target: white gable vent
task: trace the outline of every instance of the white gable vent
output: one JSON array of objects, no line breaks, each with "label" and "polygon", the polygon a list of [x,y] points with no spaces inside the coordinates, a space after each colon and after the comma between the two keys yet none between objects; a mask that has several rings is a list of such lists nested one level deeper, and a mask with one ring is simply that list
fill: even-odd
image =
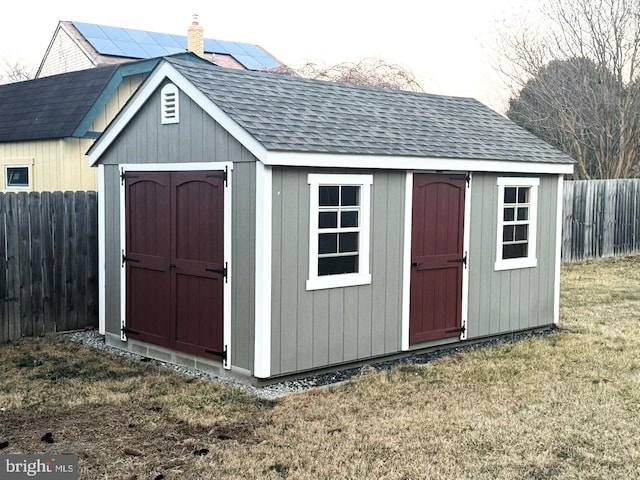
[{"label": "white gable vent", "polygon": [[161,91],[161,124],[170,124],[179,123],[179,95],[178,88],[173,84],[166,84]]}]

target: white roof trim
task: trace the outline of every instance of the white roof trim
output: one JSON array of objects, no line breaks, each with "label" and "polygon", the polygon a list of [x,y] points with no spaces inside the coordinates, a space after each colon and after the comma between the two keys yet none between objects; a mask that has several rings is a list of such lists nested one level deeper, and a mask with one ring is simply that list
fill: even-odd
[{"label": "white roof trim", "polygon": [[318,166],[340,168],[389,169],[406,170],[433,170],[489,172],[573,174],[573,164],[546,163],[538,162],[485,160],[404,156],[380,155],[336,154],[293,152],[272,152],[267,152],[266,158],[262,161],[268,165],[314,167]]},{"label": "white roof trim", "polygon": [[224,112],[169,63],[165,61],[157,68],[151,74],[94,144],[88,152],[90,166],[94,165],[140,109],[153,94],[158,87],[166,78],[173,82],[182,92],[188,96],[205,111],[208,115],[225,129],[256,157],[263,162],[267,152],[261,144],[242,127]]}]

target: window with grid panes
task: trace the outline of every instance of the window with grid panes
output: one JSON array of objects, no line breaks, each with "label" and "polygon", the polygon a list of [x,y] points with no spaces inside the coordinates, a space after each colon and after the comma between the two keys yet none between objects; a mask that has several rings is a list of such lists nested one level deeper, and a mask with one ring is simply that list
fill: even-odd
[{"label": "window with grid panes", "polygon": [[310,227],[310,272],[307,289],[325,288],[363,284],[370,282],[369,267],[369,200],[372,175],[329,175],[309,174],[309,182],[311,190]]},{"label": "window with grid panes", "polygon": [[537,215],[537,191],[539,184],[539,178],[516,178],[500,177],[498,181],[499,195],[497,244],[495,269],[500,270],[531,267],[536,265],[535,238]]}]

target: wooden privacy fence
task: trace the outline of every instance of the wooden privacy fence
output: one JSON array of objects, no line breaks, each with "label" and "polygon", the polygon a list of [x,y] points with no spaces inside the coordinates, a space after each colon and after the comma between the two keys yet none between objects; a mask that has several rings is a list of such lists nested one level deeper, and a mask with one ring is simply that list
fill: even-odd
[{"label": "wooden privacy fence", "polygon": [[611,180],[582,180],[565,182],[563,206],[562,261],[571,261],[624,254],[640,249],[640,179],[615,179]]},{"label": "wooden privacy fence", "polygon": [[0,193],[0,342],[5,342],[23,336],[39,335],[43,333],[70,330],[97,325],[98,310],[97,213],[97,196],[95,192]]}]

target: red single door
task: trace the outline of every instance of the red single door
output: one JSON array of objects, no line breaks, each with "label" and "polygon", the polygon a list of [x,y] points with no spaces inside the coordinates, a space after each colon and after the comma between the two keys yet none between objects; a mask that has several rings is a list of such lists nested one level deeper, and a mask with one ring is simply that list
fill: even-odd
[{"label": "red single door", "polygon": [[463,259],[463,243],[465,180],[462,176],[414,174],[413,195],[411,261],[410,312],[409,339],[410,345],[438,339],[460,336],[461,330],[462,275],[464,266]]},{"label": "red single door", "polygon": [[172,335],[175,349],[200,355],[223,351],[223,285],[225,280],[224,249],[224,182],[220,175],[213,172],[199,171],[173,172],[171,205],[172,235],[172,285],[174,290]]},{"label": "red single door", "polygon": [[170,174],[166,172],[137,172],[127,174],[125,180],[125,211],[126,239],[126,279],[126,332],[137,339],[164,346],[170,346],[170,299],[170,218],[168,214],[170,207]]},{"label": "red single door", "polygon": [[224,263],[224,181],[220,172],[200,171],[181,172],[127,172],[125,198],[127,238],[126,252],[127,284],[126,331],[131,337],[193,354],[223,358],[223,287],[226,271]]}]

